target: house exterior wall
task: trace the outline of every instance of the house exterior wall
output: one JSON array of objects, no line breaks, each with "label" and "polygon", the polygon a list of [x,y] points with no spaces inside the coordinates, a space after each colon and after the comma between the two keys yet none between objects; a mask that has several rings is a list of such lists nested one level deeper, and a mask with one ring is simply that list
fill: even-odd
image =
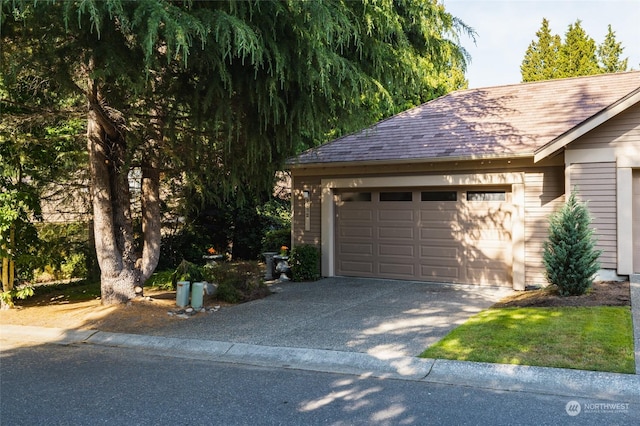
[{"label": "house exterior wall", "polygon": [[559,166],[534,169],[528,169],[525,174],[525,261],[526,281],[527,285],[546,285],[545,269],[542,261],[543,245],[548,237],[548,224],[549,216],[560,209],[564,202],[565,191],[564,182],[564,168]]},{"label": "house exterior wall", "polygon": [[[525,285],[540,285],[546,283],[542,261],[542,245],[547,236],[548,215],[559,208],[564,201],[564,161],[561,155],[540,165],[534,165],[532,159],[495,162],[476,162],[441,164],[410,164],[403,166],[324,167],[320,169],[308,168],[292,169],[293,185],[292,207],[293,211],[292,228],[293,244],[311,244],[323,246],[323,275],[332,273],[333,252],[331,247],[326,247],[327,241],[333,230],[328,228],[333,226],[333,203],[332,182],[341,187],[356,187],[369,183],[400,186],[451,185],[470,185],[508,183],[513,187],[514,223],[512,239],[514,246],[514,286],[517,280],[519,288],[524,289]],[[309,229],[305,229],[305,201],[302,193],[309,190]]]},{"label": "house exterior wall", "polygon": [[[317,176],[311,176],[297,177],[293,174],[292,179],[292,243],[294,247],[301,244],[308,244],[315,245],[319,247],[321,242],[321,198],[320,189],[321,177]],[[304,191],[309,191],[309,200],[304,200]],[[308,215],[308,227],[307,225],[305,215]]]},{"label": "house exterior wall", "polygon": [[[593,218],[593,225],[598,243],[597,247],[603,251],[600,261],[602,270],[611,271],[618,275],[627,275],[633,273],[633,263],[634,251],[631,201],[633,197],[632,175],[635,170],[640,170],[640,104],[636,104],[581,137],[567,146],[565,153],[565,177],[567,189],[577,187],[580,198],[587,202]],[[602,278],[608,276],[601,273]]]},{"label": "house exterior wall", "polygon": [[617,221],[616,192],[616,165],[614,161],[613,162],[575,163],[569,166],[571,186],[570,191],[575,188],[581,200],[586,201],[592,220],[591,226],[595,230],[594,235],[597,241],[596,248],[603,251],[599,259],[602,269],[616,269],[617,253],[617,238],[616,225]]}]

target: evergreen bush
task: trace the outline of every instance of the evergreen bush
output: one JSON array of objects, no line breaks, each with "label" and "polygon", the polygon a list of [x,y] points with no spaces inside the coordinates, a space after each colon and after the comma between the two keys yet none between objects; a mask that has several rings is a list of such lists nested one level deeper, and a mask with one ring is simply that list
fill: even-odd
[{"label": "evergreen bush", "polygon": [[312,281],[320,278],[320,253],[318,247],[311,245],[300,245],[294,247],[291,251],[291,255],[289,264],[291,268],[293,281]]},{"label": "evergreen bush", "polygon": [[601,251],[595,249],[595,241],[592,228],[590,228],[591,219],[586,205],[578,201],[574,190],[561,210],[551,216],[549,223],[549,231],[548,240],[544,242],[543,262],[546,269],[547,280],[558,287],[560,294],[564,296],[584,294],[591,287],[594,276],[601,266],[598,261]]},{"label": "evergreen bush", "polygon": [[173,289],[177,288],[177,283],[181,281],[198,282],[204,280],[204,268],[186,260],[183,260],[173,273],[171,278]]},{"label": "evergreen bush", "polygon": [[207,270],[208,276],[206,280],[217,283],[216,299],[230,303],[236,303],[245,302],[266,297],[271,293],[268,287],[263,281],[261,269],[257,262],[252,262],[245,261],[233,263],[223,263],[213,268]]}]

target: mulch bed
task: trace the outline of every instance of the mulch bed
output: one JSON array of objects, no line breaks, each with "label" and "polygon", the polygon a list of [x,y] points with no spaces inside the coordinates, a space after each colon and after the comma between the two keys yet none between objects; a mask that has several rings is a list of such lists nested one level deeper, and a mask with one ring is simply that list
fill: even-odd
[{"label": "mulch bed", "polygon": [[630,286],[628,281],[624,282],[610,281],[595,282],[590,290],[585,294],[580,296],[561,296],[558,291],[557,287],[551,286],[545,288],[532,290],[527,290],[505,298],[493,305],[493,308],[516,307],[571,307],[594,306],[630,306]]}]

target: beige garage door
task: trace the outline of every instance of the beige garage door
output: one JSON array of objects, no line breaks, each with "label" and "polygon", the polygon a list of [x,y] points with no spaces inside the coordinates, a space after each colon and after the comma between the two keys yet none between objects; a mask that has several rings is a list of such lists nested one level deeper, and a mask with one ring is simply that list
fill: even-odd
[{"label": "beige garage door", "polygon": [[633,186],[632,209],[633,221],[632,225],[633,231],[633,265],[634,273],[640,273],[640,170],[633,170],[633,180],[632,184]]},{"label": "beige garage door", "polygon": [[336,200],[336,275],[406,279],[413,280],[512,286],[511,208],[509,191],[501,189],[411,189],[339,191]]}]

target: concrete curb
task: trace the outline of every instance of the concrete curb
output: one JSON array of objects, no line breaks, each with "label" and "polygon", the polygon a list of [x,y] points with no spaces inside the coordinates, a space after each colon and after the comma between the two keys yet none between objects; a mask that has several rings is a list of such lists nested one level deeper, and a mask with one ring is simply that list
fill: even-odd
[{"label": "concrete curb", "polygon": [[358,375],[364,372],[373,377],[412,380],[420,380],[428,374],[433,364],[433,360],[405,357],[396,358],[392,360],[382,360],[364,353],[287,347],[274,347],[240,343],[235,343],[194,339],[167,338],[139,335],[98,332],[87,338],[86,343],[104,346],[132,348],[141,349],[165,355],[203,359],[221,362],[296,369]]},{"label": "concrete curb", "polygon": [[566,369],[503,364],[494,364],[445,360],[437,359],[431,372],[423,381],[436,383],[464,385],[497,390],[522,391],[559,395],[570,397],[586,397],[607,399],[626,398],[640,402],[640,375],[612,373]]},{"label": "concrete curb", "polygon": [[412,357],[400,357],[384,360],[365,353],[299,348],[273,347],[245,344],[234,344],[225,358],[230,361],[240,363],[250,363],[254,365],[272,366],[305,370],[358,375],[367,375],[371,377],[400,379],[405,380],[419,380],[425,377],[432,368],[434,360],[416,358]]},{"label": "concrete curb", "polygon": [[4,325],[0,338],[15,341],[66,344],[90,344],[102,346],[139,349],[165,356],[184,357],[247,365],[264,366],[395,379],[484,388],[498,390],[531,392],[574,397],[587,397],[617,400],[621,399],[640,402],[640,376],[623,374],[552,368],[428,359],[405,357],[383,359],[364,353],[314,349],[263,346],[240,343],[113,333],[88,330],[84,331]]},{"label": "concrete curb", "polygon": [[133,349],[141,349],[159,353],[163,355],[178,356],[188,356],[209,359],[213,359],[224,356],[234,344],[230,343],[204,340],[174,338],[104,332],[98,332],[86,339],[85,343],[103,346],[128,348]]}]

